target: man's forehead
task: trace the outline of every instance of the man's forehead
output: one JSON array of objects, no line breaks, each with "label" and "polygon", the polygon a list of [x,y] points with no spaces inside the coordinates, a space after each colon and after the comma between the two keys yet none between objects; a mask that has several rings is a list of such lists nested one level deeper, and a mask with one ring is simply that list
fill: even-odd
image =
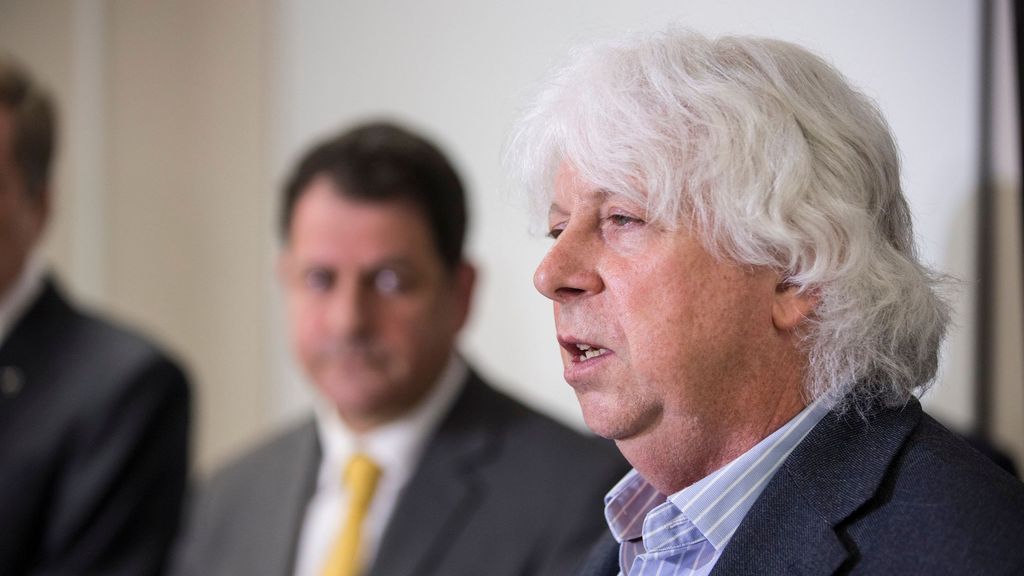
[{"label": "man's forehead", "polygon": [[609,202],[623,202],[633,205],[638,204],[636,199],[621,193],[613,191],[607,188],[592,184],[581,179],[576,181],[577,185],[570,189],[557,186],[551,198],[549,209],[549,215],[566,215],[579,208],[591,206],[600,206]]},{"label": "man's forehead", "polygon": [[565,204],[565,197],[572,196],[590,202],[603,202],[607,200],[626,199],[636,201],[647,196],[643,191],[640,176],[630,186],[628,191],[618,190],[616,185],[610,185],[606,183],[597,183],[586,176],[576,165],[571,162],[563,160],[559,165],[555,174],[552,198],[552,203]]}]

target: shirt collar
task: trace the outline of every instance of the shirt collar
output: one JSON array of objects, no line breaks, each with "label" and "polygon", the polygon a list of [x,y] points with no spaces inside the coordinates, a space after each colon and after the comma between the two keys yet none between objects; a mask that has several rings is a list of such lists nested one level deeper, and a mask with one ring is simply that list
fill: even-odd
[{"label": "shirt collar", "polygon": [[642,538],[647,550],[685,544],[681,541],[704,537],[718,550],[725,545],[771,478],[786,458],[828,411],[827,405],[819,399],[808,406],[784,425],[736,459],[687,488],[667,497],[659,492],[635,470],[631,470],[606,496],[605,515],[611,532],[619,543]]},{"label": "shirt collar", "polygon": [[37,251],[33,251],[29,256],[23,269],[17,279],[4,294],[0,295],[0,347],[5,342],[11,331],[31,304],[42,291],[44,283],[45,267],[43,260]]},{"label": "shirt collar", "polygon": [[823,401],[819,399],[808,406],[785,424],[739,457],[696,483],[670,496],[669,501],[693,523],[715,548],[719,549],[726,544],[774,474],[792,451],[828,411]]},{"label": "shirt collar", "polygon": [[367,454],[387,474],[402,477],[406,476],[416,464],[427,440],[451,406],[464,385],[468,372],[467,364],[454,352],[437,382],[418,405],[400,418],[361,434],[356,434],[347,427],[328,400],[318,393],[315,397],[314,406],[318,434],[322,450],[324,464],[321,468],[320,482],[336,483],[338,479],[333,471],[341,469],[356,450]]},{"label": "shirt collar", "polygon": [[666,496],[662,494],[644,479],[636,470],[632,468],[611,490],[605,497],[605,514],[607,523],[614,538],[620,543],[641,538],[643,534],[643,520],[646,514],[662,503],[666,501]]}]

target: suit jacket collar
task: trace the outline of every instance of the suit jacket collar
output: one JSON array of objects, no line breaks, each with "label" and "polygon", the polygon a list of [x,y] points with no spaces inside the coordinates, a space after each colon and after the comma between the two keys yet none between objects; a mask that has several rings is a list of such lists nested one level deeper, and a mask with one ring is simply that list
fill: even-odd
[{"label": "suit jacket collar", "polygon": [[62,340],[67,337],[77,313],[70,306],[61,296],[52,280],[47,279],[40,293],[24,312],[19,320],[15,323],[0,347],[0,412],[19,400],[26,391],[44,381],[59,368],[54,362],[53,350],[60,349]]},{"label": "suit jacket collar", "polygon": [[17,277],[0,294],[0,344],[2,344],[20,318],[38,298],[45,286],[47,280],[46,267],[38,253],[33,252],[29,256]]},{"label": "suit jacket collar", "polygon": [[52,278],[47,277],[40,292],[28,306],[22,315],[11,327],[10,331],[0,347],[0,362],[11,362],[15,358],[20,358],[37,351],[39,338],[52,338],[54,329],[58,328],[63,319],[73,314],[73,310],[60,293]]},{"label": "suit jacket collar", "polygon": [[[486,487],[476,473],[480,464],[496,456],[500,439],[501,421],[507,412],[495,406],[500,398],[471,371],[464,389],[428,444],[420,462],[401,497],[382,537],[378,555],[369,576],[392,576],[428,573],[456,531],[465,524],[464,518],[476,509],[478,501],[484,496]],[[434,530],[424,533],[421,526],[435,526]]]},{"label": "suit jacket collar", "polygon": [[589,554],[577,576],[616,576],[619,572],[619,545],[610,532],[606,532],[596,544],[590,550]]},{"label": "suit jacket collar", "polygon": [[[856,519],[858,511],[864,508],[878,491],[892,462],[921,418],[921,405],[913,399],[904,409],[869,408],[863,417],[857,412],[839,414],[834,411],[824,417],[787,459],[760,496],[730,541],[711,573],[715,575],[766,573],[771,574],[815,575],[835,573],[850,557],[851,551],[837,530]],[[608,533],[593,549],[579,576],[615,576],[619,572],[617,543]]]},{"label": "suit jacket collar", "polygon": [[268,574],[290,574],[294,568],[298,541],[305,515],[306,507],[314,491],[321,453],[314,422],[311,420],[299,430],[300,439],[290,457],[292,461],[282,464],[292,471],[285,476],[277,494],[269,498],[277,503],[272,505],[276,510],[270,517],[279,519],[284,529],[276,531],[278,538],[267,542],[267,559],[285,560],[283,565],[274,567]]},{"label": "suit jacket collar", "polygon": [[298,539],[301,531],[307,505],[313,494],[321,453],[314,422],[311,417],[287,435],[274,463],[275,473],[252,479],[252,484],[259,487],[259,498],[252,501],[260,507],[258,513],[253,513],[251,523],[245,527],[249,542],[246,548],[249,554],[238,568],[238,573],[272,576],[290,574],[294,571]]},{"label": "suit jacket collar", "polygon": [[864,417],[854,411],[841,414],[834,412],[827,415],[793,452],[756,502],[719,559],[712,574],[778,573],[793,574],[832,574],[846,562],[852,552],[839,529],[856,519],[856,513],[865,507],[877,492],[892,462],[921,417],[921,407],[915,399],[902,409],[869,408]]}]

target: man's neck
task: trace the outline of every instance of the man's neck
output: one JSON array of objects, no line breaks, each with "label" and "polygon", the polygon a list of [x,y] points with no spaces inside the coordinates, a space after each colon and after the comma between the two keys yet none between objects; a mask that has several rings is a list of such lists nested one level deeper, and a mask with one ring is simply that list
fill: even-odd
[{"label": "man's neck", "polygon": [[747,419],[736,422],[708,422],[686,417],[663,417],[659,424],[641,435],[616,441],[619,450],[635,469],[651,484],[666,496],[688,487],[734,460],[780,428],[803,410],[807,405],[798,393],[780,395],[780,400],[773,408],[747,415]]},{"label": "man's neck", "polygon": [[453,352],[450,356],[445,368],[422,399],[415,406],[398,417],[365,429],[354,429],[338,414],[330,400],[321,395],[316,396],[314,405],[317,417],[318,429],[323,447],[327,450],[340,450],[347,453],[354,445],[367,443],[374,444],[378,438],[410,437],[416,440],[409,450],[415,452],[448,411],[462,389],[469,370],[464,361]]}]

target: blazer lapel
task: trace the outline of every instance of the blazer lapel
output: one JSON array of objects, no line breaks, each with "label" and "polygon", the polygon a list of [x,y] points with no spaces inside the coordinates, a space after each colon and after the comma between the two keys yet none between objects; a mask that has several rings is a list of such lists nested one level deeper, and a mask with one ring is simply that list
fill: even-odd
[{"label": "blazer lapel", "polygon": [[610,532],[605,532],[601,539],[599,539],[591,549],[582,567],[577,576],[616,576],[619,572],[619,544],[612,536]]},{"label": "blazer lapel", "polygon": [[787,492],[786,482],[777,482],[773,479],[729,543],[712,572],[716,575],[755,574],[821,575],[834,573],[847,557],[847,552],[830,523],[813,509],[801,503],[799,497]]},{"label": "blazer lapel", "polygon": [[872,408],[865,418],[853,411],[843,415],[831,412],[819,423],[789,457],[755,503],[721,556],[712,574],[745,574],[758,573],[808,575],[834,574],[853,553],[845,527],[856,519],[855,515],[877,492],[892,461],[921,417],[920,405],[913,399],[903,410]]},{"label": "blazer lapel", "polygon": [[488,412],[486,399],[489,392],[476,376],[471,374],[462,393],[426,448],[417,469],[401,496],[379,546],[377,557],[370,571],[369,576],[412,576],[429,573],[456,534],[466,523],[465,518],[474,511],[486,488],[475,472],[480,462],[491,457],[497,448],[493,431],[486,423]]},{"label": "blazer lapel", "polygon": [[59,341],[64,337],[69,325],[75,318],[76,314],[61,296],[54,282],[47,276],[41,292],[13,325],[0,346],[0,416],[5,416],[32,386],[37,386],[60,375],[61,366],[75,360],[64,357]]},{"label": "blazer lapel", "polygon": [[251,524],[245,527],[245,532],[253,545],[249,548],[253,555],[245,561],[249,568],[239,572],[254,575],[278,576],[293,573],[295,561],[296,547],[307,505],[314,490],[321,454],[314,422],[310,420],[299,428],[291,442],[285,447],[287,451],[278,454],[280,476],[265,481],[266,496],[258,503],[262,509],[254,515]]}]

